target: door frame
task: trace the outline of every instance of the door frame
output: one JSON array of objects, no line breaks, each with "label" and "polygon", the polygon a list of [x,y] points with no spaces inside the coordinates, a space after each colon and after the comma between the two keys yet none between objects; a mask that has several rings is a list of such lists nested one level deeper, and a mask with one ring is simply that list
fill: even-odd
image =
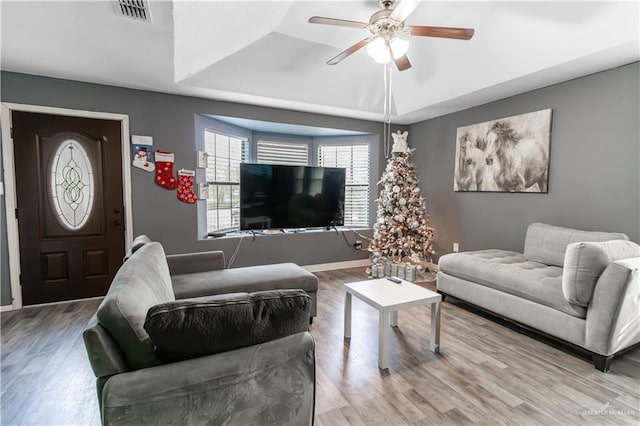
[{"label": "door frame", "polygon": [[125,250],[128,250],[133,239],[133,224],[131,198],[131,183],[129,131],[129,117],[125,114],[108,113],[24,104],[1,102],[0,118],[2,141],[2,152],[4,172],[5,204],[5,214],[7,225],[7,234],[9,257],[9,268],[12,297],[11,309],[4,306],[2,310],[15,310],[22,308],[22,291],[20,283],[20,262],[19,229],[18,222],[14,212],[17,206],[15,178],[15,161],[11,134],[12,122],[12,111],[18,111],[94,119],[104,119],[120,122],[121,128],[123,194],[125,229]]}]

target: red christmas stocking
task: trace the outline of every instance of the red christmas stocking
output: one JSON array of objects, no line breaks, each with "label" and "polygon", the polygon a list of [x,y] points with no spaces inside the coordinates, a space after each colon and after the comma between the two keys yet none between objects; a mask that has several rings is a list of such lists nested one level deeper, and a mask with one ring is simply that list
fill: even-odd
[{"label": "red christmas stocking", "polygon": [[178,192],[177,196],[180,201],[187,203],[194,203],[197,201],[197,197],[194,191],[194,180],[195,172],[192,170],[185,170],[183,169],[178,171]]},{"label": "red christmas stocking", "polygon": [[155,155],[155,183],[170,191],[176,189],[177,183],[173,176],[174,154],[171,152],[156,150]]}]

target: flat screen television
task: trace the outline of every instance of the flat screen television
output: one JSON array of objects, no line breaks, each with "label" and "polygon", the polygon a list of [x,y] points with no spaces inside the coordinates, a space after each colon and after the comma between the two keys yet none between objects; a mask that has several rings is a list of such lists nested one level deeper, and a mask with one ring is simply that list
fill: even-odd
[{"label": "flat screen television", "polygon": [[277,165],[242,163],[240,167],[240,226],[241,230],[260,229],[279,229],[339,226],[344,224],[343,214],[344,208],[346,169],[341,168]]}]

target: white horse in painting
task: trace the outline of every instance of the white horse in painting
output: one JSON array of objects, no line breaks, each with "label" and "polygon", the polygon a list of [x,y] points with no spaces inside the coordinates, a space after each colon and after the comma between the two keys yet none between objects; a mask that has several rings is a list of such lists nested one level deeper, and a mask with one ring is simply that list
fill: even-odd
[{"label": "white horse in painting", "polygon": [[465,133],[459,138],[458,167],[456,178],[457,190],[462,191],[476,191],[481,189],[485,171],[484,152],[478,146],[478,141],[473,138],[469,133]]},{"label": "white horse in painting", "polygon": [[485,140],[486,144],[484,155],[486,165],[494,168],[493,177],[498,188],[504,191],[515,192],[523,192],[527,191],[538,192],[546,192],[548,179],[547,172],[547,153],[540,143],[534,139],[521,139],[517,132],[513,130],[508,122],[496,121],[488,132]]}]

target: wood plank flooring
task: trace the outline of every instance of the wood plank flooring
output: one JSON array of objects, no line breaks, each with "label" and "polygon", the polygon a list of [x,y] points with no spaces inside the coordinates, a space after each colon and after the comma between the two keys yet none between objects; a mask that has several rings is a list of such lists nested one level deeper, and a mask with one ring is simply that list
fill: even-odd
[{"label": "wood plank flooring", "polygon": [[[453,303],[442,303],[441,354],[429,351],[430,307],[422,306],[399,312],[399,328],[394,328],[389,337],[389,371],[380,371],[377,366],[378,311],[353,298],[352,339],[344,341],[343,336],[344,283],[367,279],[362,267],[319,273],[318,315],[310,329],[316,341],[317,380],[316,425],[420,425],[443,424],[524,425],[638,425],[640,421],[640,349],[636,349],[615,360],[609,373],[600,373],[588,361],[513,330]],[[2,425],[65,424],[100,425],[94,381],[81,338],[82,329],[99,304],[99,299],[1,313],[1,395],[0,420]]]}]

